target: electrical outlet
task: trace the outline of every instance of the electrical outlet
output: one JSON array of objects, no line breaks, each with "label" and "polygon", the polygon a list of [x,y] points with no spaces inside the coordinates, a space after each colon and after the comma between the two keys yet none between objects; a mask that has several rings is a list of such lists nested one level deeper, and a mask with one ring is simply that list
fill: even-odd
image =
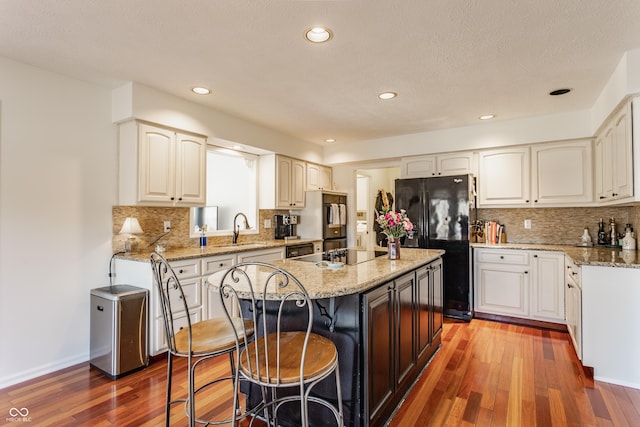
[{"label": "electrical outlet", "polygon": [[527,229],[531,229],[532,225],[532,223],[531,219],[525,219],[524,222],[524,228]]},{"label": "electrical outlet", "polygon": [[264,222],[264,228],[267,229],[271,228],[271,219],[265,219]]},{"label": "electrical outlet", "polygon": [[164,221],[163,225],[164,227],[164,232],[169,232],[171,230],[171,226],[170,221]]}]

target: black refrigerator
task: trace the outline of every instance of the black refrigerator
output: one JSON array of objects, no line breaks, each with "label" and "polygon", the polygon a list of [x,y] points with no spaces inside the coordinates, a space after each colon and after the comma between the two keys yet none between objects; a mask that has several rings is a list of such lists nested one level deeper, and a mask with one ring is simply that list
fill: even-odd
[{"label": "black refrigerator", "polygon": [[409,218],[414,225],[414,233],[401,240],[402,246],[435,249],[442,249],[446,252],[443,258],[444,304],[444,316],[470,321],[472,316],[471,262],[469,241],[470,231],[469,214],[475,203],[474,178],[470,175],[440,177],[407,179],[396,179],[395,186],[396,210],[405,209]]}]

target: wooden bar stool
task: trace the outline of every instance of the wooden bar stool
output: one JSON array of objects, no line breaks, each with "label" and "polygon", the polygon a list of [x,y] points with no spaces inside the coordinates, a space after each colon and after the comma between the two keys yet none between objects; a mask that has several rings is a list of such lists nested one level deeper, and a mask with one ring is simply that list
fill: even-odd
[{"label": "wooden bar stool", "polygon": [[[206,424],[227,424],[244,418],[247,414],[239,414],[236,404],[238,399],[234,397],[234,413],[228,420],[204,420],[196,417],[195,406],[195,397],[197,393],[221,381],[235,381],[237,377],[234,359],[235,350],[243,347],[246,341],[252,338],[254,333],[253,323],[249,320],[244,320],[238,317],[222,318],[192,322],[187,299],[173,269],[162,256],[154,252],[150,258],[164,322],[168,351],[165,425],[169,426],[171,405],[184,401],[185,413],[189,419],[189,425],[194,426],[196,422]],[[209,381],[197,388],[195,386],[195,376],[196,368],[202,361],[225,354],[229,355],[231,368],[230,375]],[[182,357],[187,359],[188,367],[188,397],[172,400],[173,357]],[[242,339],[238,341],[236,331],[242,331]],[[232,390],[237,391],[235,382]]]},{"label": "wooden bar stool", "polygon": [[[229,323],[237,332],[236,346],[239,356],[236,372],[237,377],[260,387],[262,400],[255,410],[255,414],[273,426],[278,426],[278,410],[289,402],[299,401],[299,418],[292,422],[307,427],[309,423],[309,402],[321,405],[332,413],[338,426],[343,426],[343,412],[337,348],[332,341],[311,331],[313,323],[313,304],[305,289],[297,279],[286,271],[269,264],[258,262],[249,262],[236,264],[222,275],[219,290]],[[326,399],[311,395],[313,387],[334,373],[336,385],[337,406]],[[240,311],[255,324],[256,335],[253,341],[242,347],[249,337],[234,324],[232,314]],[[299,330],[287,330],[287,319],[295,319],[296,326],[303,325]]]}]

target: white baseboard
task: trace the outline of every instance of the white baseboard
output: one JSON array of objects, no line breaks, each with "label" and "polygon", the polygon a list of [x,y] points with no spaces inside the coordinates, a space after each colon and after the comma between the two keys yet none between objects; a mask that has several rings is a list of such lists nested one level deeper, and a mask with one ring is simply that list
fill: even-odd
[{"label": "white baseboard", "polygon": [[78,364],[86,362],[89,360],[89,352],[83,354],[61,360],[54,363],[42,365],[37,367],[0,378],[0,389],[4,388],[41,376],[52,373],[59,370]]}]

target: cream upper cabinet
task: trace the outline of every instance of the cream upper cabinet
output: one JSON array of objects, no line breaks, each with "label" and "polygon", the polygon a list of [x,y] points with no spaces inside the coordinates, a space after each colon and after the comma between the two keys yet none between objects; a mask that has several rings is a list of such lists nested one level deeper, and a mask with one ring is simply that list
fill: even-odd
[{"label": "cream upper cabinet", "polygon": [[482,151],[479,153],[478,202],[479,207],[501,207],[508,206],[523,207],[530,204],[530,147],[517,147],[507,147],[499,149]]},{"label": "cream upper cabinet", "polygon": [[628,102],[608,120],[596,137],[595,148],[595,183],[596,201],[605,203],[632,198],[634,194],[633,178],[632,110],[630,101]]},{"label": "cream upper cabinet", "polygon": [[276,171],[276,208],[297,208],[304,207],[305,199],[306,164],[302,161],[281,156],[277,156]]},{"label": "cream upper cabinet", "polygon": [[259,204],[259,209],[283,209],[302,208],[305,204],[306,174],[306,162],[284,156],[274,154],[260,155],[259,166],[260,179]]},{"label": "cream upper cabinet", "polygon": [[471,152],[456,152],[454,153],[448,153],[437,155],[407,157],[401,159],[401,178],[413,178],[439,176],[448,176],[468,174],[476,174],[477,170],[477,158],[475,153]]},{"label": "cream upper cabinet", "polygon": [[330,167],[312,163],[306,163],[306,190],[332,190],[332,168]]},{"label": "cream upper cabinet", "polygon": [[532,145],[531,150],[532,167],[531,172],[531,199],[534,206],[552,205],[557,206],[565,205],[572,206],[593,202],[592,167],[592,140],[580,140],[578,141]]},{"label": "cream upper cabinet", "polygon": [[179,132],[163,127],[130,121],[120,125],[119,184],[119,205],[200,206],[205,205],[206,187],[206,137]]}]

